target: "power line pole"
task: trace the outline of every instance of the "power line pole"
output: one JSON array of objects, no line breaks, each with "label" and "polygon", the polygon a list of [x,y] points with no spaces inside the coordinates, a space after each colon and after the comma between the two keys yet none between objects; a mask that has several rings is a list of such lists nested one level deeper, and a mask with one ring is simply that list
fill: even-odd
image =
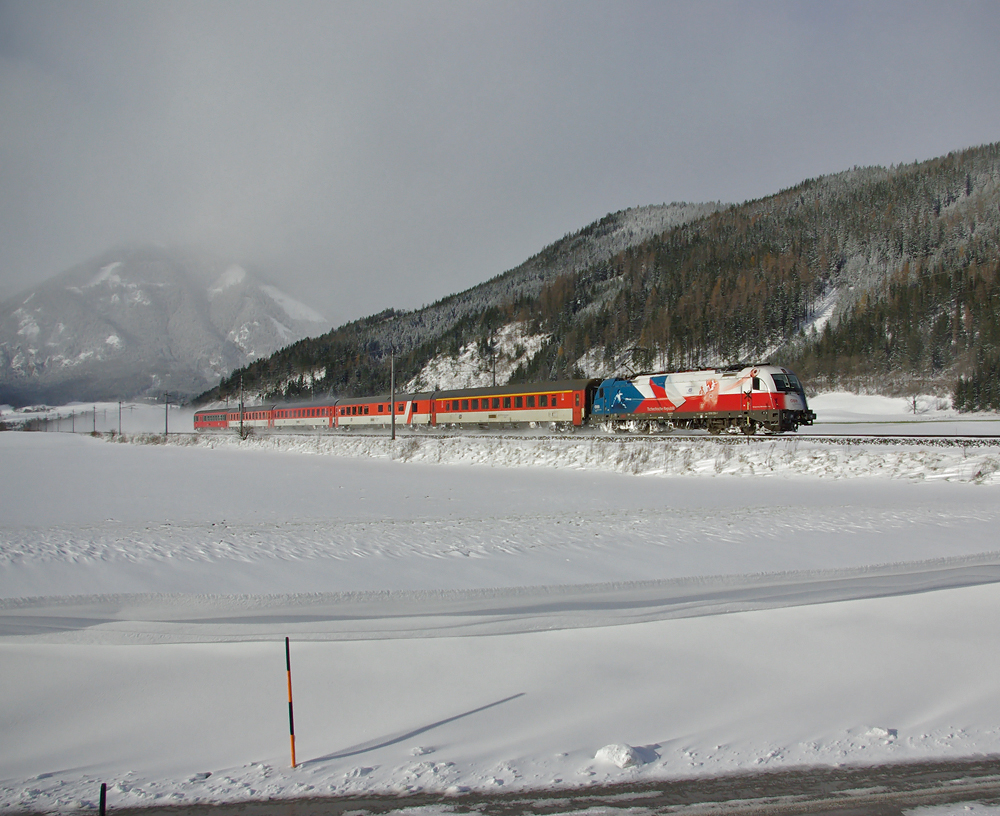
[{"label": "power line pole", "polygon": [[168,426],[169,404],[169,392],[165,392],[165,439],[168,434]]},{"label": "power line pole", "polygon": [[391,408],[391,438],[394,442],[396,438],[396,400],[395,389],[394,366],[394,349],[390,349],[390,356],[391,365],[390,370],[390,386]]}]

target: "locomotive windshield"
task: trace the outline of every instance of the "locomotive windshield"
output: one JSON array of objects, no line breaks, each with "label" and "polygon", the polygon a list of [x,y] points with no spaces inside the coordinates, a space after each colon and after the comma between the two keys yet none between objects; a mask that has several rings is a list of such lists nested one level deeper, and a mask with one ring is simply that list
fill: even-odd
[{"label": "locomotive windshield", "polygon": [[793,374],[773,373],[772,377],[774,381],[776,390],[782,392],[800,392],[803,390],[801,385],[796,376]]}]

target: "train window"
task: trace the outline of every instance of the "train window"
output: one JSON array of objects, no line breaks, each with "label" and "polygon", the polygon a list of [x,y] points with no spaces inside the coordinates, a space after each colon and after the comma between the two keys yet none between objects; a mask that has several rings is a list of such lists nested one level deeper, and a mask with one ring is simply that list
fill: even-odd
[{"label": "train window", "polygon": [[384,412],[383,410],[384,406],[381,404],[379,404],[378,407],[378,411],[379,413],[383,413]]},{"label": "train window", "polygon": [[464,399],[461,401],[462,405],[462,410],[465,411],[469,410],[469,401],[468,399]]},{"label": "train window", "polygon": [[539,403],[540,407],[548,407],[548,395],[543,394],[539,396]]},{"label": "train window", "polygon": [[780,373],[773,373],[772,377],[774,381],[776,390],[782,392],[792,392],[802,389],[797,379],[794,375],[788,375]]},{"label": "train window", "polygon": [[401,413],[405,411],[405,404],[403,403],[399,403],[397,407],[397,412]]},{"label": "train window", "polygon": [[495,409],[499,409],[500,405],[500,399],[496,397],[492,398],[492,408]]},{"label": "train window", "polygon": [[518,408],[522,408],[523,406],[523,398],[522,396],[519,396],[515,397],[515,407]]},{"label": "train window", "polygon": [[578,407],[580,406],[580,394],[576,392],[575,397],[575,406]]},{"label": "train window", "polygon": [[506,410],[507,409],[511,408],[511,397],[504,397],[503,400],[503,406]]},{"label": "train window", "polygon": [[534,408],[536,400],[534,395],[532,395],[527,397],[527,407]]},{"label": "train window", "polygon": [[364,406],[364,414],[367,415],[369,414],[369,406],[365,405],[367,406]]},{"label": "train window", "polygon": [[479,408],[479,400],[477,399],[472,399],[471,402],[471,409],[474,410],[478,410]]}]

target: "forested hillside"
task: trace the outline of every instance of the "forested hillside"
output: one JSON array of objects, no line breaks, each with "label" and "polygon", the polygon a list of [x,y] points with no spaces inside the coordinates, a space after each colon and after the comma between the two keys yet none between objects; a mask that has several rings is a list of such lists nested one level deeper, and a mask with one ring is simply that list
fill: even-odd
[{"label": "forested hillside", "polygon": [[[483,358],[496,354],[490,339],[500,326],[521,322],[524,333],[541,339],[540,350],[513,370],[512,381],[613,374],[624,366],[664,369],[770,359],[794,367],[813,388],[848,387],[890,393],[926,390],[954,394],[959,408],[1000,408],[996,374],[1000,373],[1000,143],[914,164],[883,168],[860,168],[808,181],[764,199],[697,214],[587,263],[556,265],[554,258],[566,259],[563,241],[532,258],[536,287],[507,286],[508,296],[485,300],[473,290],[461,296],[466,307],[447,314],[447,301],[430,308],[437,319],[432,330],[418,336],[409,328],[428,319],[429,312],[388,312],[295,345],[244,370],[245,383],[257,392],[292,393],[309,383],[299,375],[313,375],[312,388],[338,394],[379,392],[388,388],[388,346],[395,345],[401,354],[397,364],[403,378],[415,377],[430,360],[474,347]],[[623,217],[619,212],[564,240],[580,241]],[[208,397],[232,395],[240,382],[238,373]]]}]

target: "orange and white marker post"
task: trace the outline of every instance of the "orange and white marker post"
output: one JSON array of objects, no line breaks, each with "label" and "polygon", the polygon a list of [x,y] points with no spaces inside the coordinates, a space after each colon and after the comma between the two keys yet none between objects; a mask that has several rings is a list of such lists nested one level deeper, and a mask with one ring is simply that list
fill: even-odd
[{"label": "orange and white marker post", "polygon": [[285,637],[286,655],[286,664],[288,695],[288,705],[291,753],[291,767],[296,769],[296,759],[293,710],[291,674],[290,663],[290,649],[289,638]]}]

